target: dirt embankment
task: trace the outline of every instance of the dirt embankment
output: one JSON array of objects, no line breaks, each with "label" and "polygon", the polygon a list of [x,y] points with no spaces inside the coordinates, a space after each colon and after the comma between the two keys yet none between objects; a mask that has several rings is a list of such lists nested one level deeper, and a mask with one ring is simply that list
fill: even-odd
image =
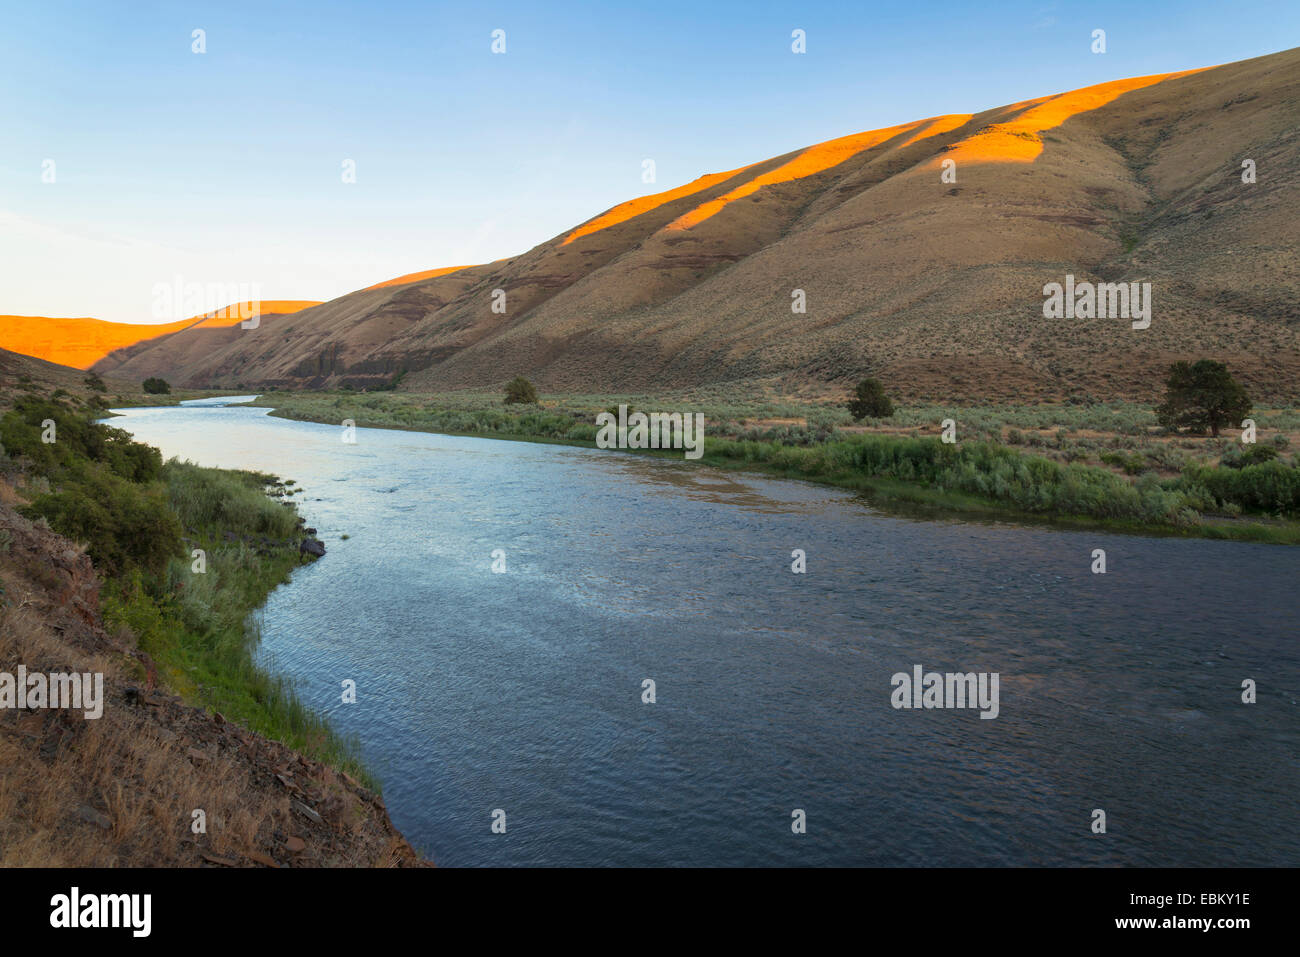
[{"label": "dirt embankment", "polygon": [[127,630],[109,634],[99,614],[100,582],[89,557],[76,544],[15,513],[12,489],[0,482],[0,672],[17,677],[20,664],[31,673],[103,673],[102,717],[88,719],[77,709],[0,707],[0,866],[427,866],[392,824],[381,799],[345,773],[305,758],[282,744],[259,737],[156,687],[154,665]]}]

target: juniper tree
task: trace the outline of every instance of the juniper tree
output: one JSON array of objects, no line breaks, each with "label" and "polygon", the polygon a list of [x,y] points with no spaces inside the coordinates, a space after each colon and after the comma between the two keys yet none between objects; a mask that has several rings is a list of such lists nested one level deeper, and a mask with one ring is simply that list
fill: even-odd
[{"label": "juniper tree", "polygon": [[865,417],[884,418],[892,416],[894,412],[893,404],[884,391],[882,384],[877,379],[869,378],[859,383],[855,390],[855,398],[848,403],[848,409],[856,421]]},{"label": "juniper tree", "polygon": [[1203,434],[1207,429],[1217,438],[1221,428],[1238,423],[1251,412],[1252,404],[1243,387],[1233,379],[1225,364],[1207,359],[1202,359],[1190,364],[1183,360],[1172,365],[1167,378],[1165,400],[1154,410],[1161,426],[1174,431],[1184,429]]}]

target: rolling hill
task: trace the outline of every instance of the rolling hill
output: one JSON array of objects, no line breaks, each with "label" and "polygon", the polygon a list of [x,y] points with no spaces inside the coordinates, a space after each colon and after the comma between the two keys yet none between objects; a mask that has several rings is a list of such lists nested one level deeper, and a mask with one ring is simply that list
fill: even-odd
[{"label": "rolling hill", "polygon": [[[156,324],[111,322],[88,317],[70,318],[6,315],[0,316],[0,341],[6,349],[57,364],[79,369],[87,369],[102,363],[105,367],[96,371],[112,371],[117,361],[104,362],[111,353],[125,356],[160,343],[180,331],[199,328],[206,330],[228,329],[239,325],[251,312],[251,304],[234,304],[207,314],[170,323]],[[269,319],[293,313],[320,303],[310,300],[264,301],[260,303],[260,319]]]},{"label": "rolling hill", "polygon": [[[277,319],[272,328],[247,331],[196,325],[110,353],[93,368],[139,379],[154,374],[187,386],[375,386],[404,371],[403,390],[492,387],[520,373],[551,391],[652,391],[742,380],[839,386],[872,373],[897,395],[944,399],[1151,398],[1173,359],[1206,356],[1222,359],[1258,396],[1294,398],[1300,367],[1297,163],[1300,159],[1300,49],[1213,68],[1122,80],[970,114],[945,115],[832,140],[626,202],[516,257],[491,263],[411,274]],[[1044,319],[1044,286],[1070,275],[1080,282],[1151,282],[1151,327],[1135,331],[1126,318]],[[1258,180],[1243,183],[1243,160],[1253,160]],[[807,311],[791,311],[801,289]]]}]

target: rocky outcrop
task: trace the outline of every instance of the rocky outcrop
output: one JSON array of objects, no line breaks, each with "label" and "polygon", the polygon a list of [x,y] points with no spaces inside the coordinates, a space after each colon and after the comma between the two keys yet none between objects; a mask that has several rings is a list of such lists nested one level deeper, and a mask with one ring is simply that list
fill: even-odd
[{"label": "rocky outcrop", "polygon": [[318,558],[324,556],[326,552],[324,544],[320,541],[314,538],[306,538],[301,543],[299,547],[300,553],[306,555]]}]

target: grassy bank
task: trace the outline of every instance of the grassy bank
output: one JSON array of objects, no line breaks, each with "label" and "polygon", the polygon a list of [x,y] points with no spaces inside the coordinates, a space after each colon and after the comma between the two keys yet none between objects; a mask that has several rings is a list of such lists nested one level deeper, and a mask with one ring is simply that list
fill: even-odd
[{"label": "grassy bank", "polygon": [[[1257,461],[1234,439],[1161,434],[1150,409],[1130,403],[962,408],[926,406],[904,409],[889,419],[855,424],[839,403],[773,399],[741,400],[720,395],[648,396],[543,396],[539,406],[503,406],[500,397],[478,393],[439,394],[271,392],[257,401],[285,418],[337,423],[350,418],[358,425],[592,446],[596,435],[595,414],[623,402],[642,410],[703,412],[708,427],[702,462],[861,490],[881,504],[959,514],[1019,518],[1125,531],[1300,544],[1300,466],[1289,452],[1300,418],[1293,409],[1257,411],[1261,447],[1275,459]],[[956,421],[960,442],[947,445],[937,437],[943,419]]]},{"label": "grassy bank", "polygon": [[[158,450],[132,441],[127,433],[91,422],[96,406],[20,396],[0,421],[0,467],[24,516],[44,521],[55,531],[85,545],[104,583],[101,595],[102,616],[109,627],[129,629],[156,666],[158,680],[184,698],[317,759],[362,776],[354,744],[339,737],[285,685],[253,664],[256,634],[247,627],[250,616],[299,563],[300,521],[294,509],[281,501],[285,486],[272,476],[201,468],[174,460],[163,464]],[[54,442],[42,441],[52,421]]]}]

